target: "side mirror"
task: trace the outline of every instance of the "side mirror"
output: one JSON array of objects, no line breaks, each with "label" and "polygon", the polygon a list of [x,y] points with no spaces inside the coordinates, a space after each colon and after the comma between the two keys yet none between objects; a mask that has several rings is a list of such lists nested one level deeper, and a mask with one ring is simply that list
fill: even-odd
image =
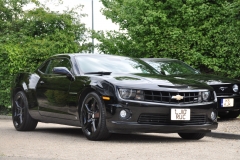
[{"label": "side mirror", "polygon": [[69,78],[71,79],[69,80],[74,80],[75,79],[71,72],[65,67],[54,67],[53,69],[53,73],[56,74],[65,75]]}]

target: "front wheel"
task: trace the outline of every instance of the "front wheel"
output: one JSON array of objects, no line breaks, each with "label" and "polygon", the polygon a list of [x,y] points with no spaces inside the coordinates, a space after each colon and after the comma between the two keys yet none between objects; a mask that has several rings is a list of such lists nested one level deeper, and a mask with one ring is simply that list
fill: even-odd
[{"label": "front wheel", "polygon": [[12,118],[15,129],[19,131],[28,131],[33,130],[36,128],[38,121],[34,120],[30,115],[28,111],[28,101],[26,96],[24,92],[20,91],[16,93],[13,99],[12,110]]},{"label": "front wheel", "polygon": [[194,140],[198,140],[203,138],[206,134],[207,133],[178,133],[179,136],[184,139]]},{"label": "front wheel", "polygon": [[84,99],[81,109],[81,122],[82,130],[87,139],[92,140],[104,140],[108,138],[109,138],[110,134],[106,126],[105,110],[104,105],[96,92],[92,92],[88,94],[87,95]]}]

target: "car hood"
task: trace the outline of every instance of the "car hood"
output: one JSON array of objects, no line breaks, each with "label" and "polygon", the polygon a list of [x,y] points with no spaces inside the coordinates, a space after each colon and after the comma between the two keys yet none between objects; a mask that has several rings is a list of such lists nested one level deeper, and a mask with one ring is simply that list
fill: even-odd
[{"label": "car hood", "polygon": [[193,74],[189,75],[168,75],[168,77],[173,77],[178,79],[187,80],[185,79],[190,80],[194,80],[200,82],[205,83],[209,85],[227,84],[239,84],[240,82],[240,81],[233,79],[225,77],[215,75],[207,74]]},{"label": "car hood", "polygon": [[92,80],[92,82],[95,81],[96,83],[102,80],[109,82],[119,87],[125,87],[139,89],[148,89],[157,90],[161,88],[164,88],[164,90],[183,90],[204,89],[213,90],[212,87],[208,86],[207,84],[203,83],[193,80],[184,79],[159,75],[155,74],[154,75],[146,74],[110,74],[112,75],[98,76],[91,76]]}]

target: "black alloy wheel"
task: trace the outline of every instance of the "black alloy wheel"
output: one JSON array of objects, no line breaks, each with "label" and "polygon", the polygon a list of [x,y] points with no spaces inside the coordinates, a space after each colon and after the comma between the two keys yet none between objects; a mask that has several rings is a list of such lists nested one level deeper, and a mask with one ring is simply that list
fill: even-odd
[{"label": "black alloy wheel", "polygon": [[81,122],[82,130],[87,139],[92,140],[104,140],[108,138],[109,138],[110,135],[106,127],[105,110],[103,103],[100,98],[96,92],[92,92],[88,94],[87,95],[82,103],[81,114]]},{"label": "black alloy wheel", "polygon": [[207,133],[178,133],[179,136],[183,139],[194,140],[198,140],[203,138],[206,134]]},{"label": "black alloy wheel", "polygon": [[29,115],[28,110],[28,103],[25,93],[21,91],[20,91],[18,92],[17,92],[13,99],[12,106],[12,118],[15,129],[19,131],[28,131],[33,130],[36,128],[38,121],[35,120]]}]

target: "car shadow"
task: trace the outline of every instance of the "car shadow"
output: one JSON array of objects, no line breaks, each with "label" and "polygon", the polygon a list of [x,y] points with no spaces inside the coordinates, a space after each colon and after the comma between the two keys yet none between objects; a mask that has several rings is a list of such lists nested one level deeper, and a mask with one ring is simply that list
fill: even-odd
[{"label": "car shadow", "polygon": [[[219,132],[217,129],[216,131],[212,131],[212,132],[207,134],[208,137],[223,139],[238,139],[239,141],[240,137],[240,134],[228,133],[223,132]],[[227,118],[221,119],[223,118],[218,118],[218,122],[219,124],[223,123],[224,125],[224,122],[228,122],[230,123],[234,121],[235,122],[240,122],[240,118]],[[240,126],[230,126],[228,127],[233,127],[237,130],[240,130]]]},{"label": "car shadow", "polygon": [[[134,143],[150,143],[148,142],[155,143],[174,143],[193,142],[205,142],[207,141],[203,139],[201,140],[185,140],[181,138],[176,134],[168,134],[156,133],[152,134],[146,133],[123,134],[119,134],[116,133],[112,134],[111,134],[110,138],[101,142],[108,142],[115,143],[122,142],[129,143],[127,142]],[[51,134],[55,135],[68,136],[75,139],[78,138],[82,138],[87,140],[82,131],[81,128],[76,127],[70,127],[72,128],[66,127],[53,128],[47,127],[48,128],[40,127],[42,128],[37,128],[33,131],[42,134]]]},{"label": "car shadow", "polygon": [[240,121],[240,118],[218,118],[217,120],[218,122],[222,122],[235,121]]},{"label": "car shadow", "polygon": [[225,139],[234,139],[239,140],[240,138],[240,134],[225,133],[217,132],[210,132],[212,133],[208,133],[206,136],[214,138]]},{"label": "car shadow", "polygon": [[178,135],[176,138],[174,134],[161,134],[156,133],[152,134],[144,133],[124,134],[118,134],[114,133],[116,134],[112,134],[109,140],[109,141],[114,142],[125,142],[138,143],[136,142],[143,143],[150,143],[148,142],[155,143],[170,143],[168,142],[179,143],[177,142],[181,143],[185,141],[188,141],[179,137]]},{"label": "car shadow", "polygon": [[46,128],[40,127],[42,128],[37,128],[33,131],[35,132],[42,133],[50,134],[59,135],[64,135],[74,137],[84,137],[83,133],[81,129],[82,128],[75,127],[77,128],[71,127],[72,128],[67,127],[51,128]]}]

